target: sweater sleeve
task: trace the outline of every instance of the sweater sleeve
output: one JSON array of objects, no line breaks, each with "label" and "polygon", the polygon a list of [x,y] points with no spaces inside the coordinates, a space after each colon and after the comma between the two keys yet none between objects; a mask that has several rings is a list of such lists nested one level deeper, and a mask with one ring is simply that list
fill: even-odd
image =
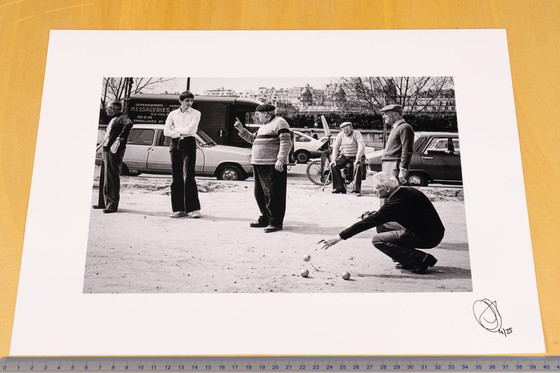
[{"label": "sweater sleeve", "polygon": [[401,132],[400,138],[402,147],[400,164],[400,168],[409,169],[411,158],[413,153],[414,131],[410,125],[406,125]]},{"label": "sweater sleeve", "polygon": [[339,233],[340,237],[345,240],[364,231],[368,230],[382,224],[395,220],[396,212],[399,203],[395,200],[389,199],[385,203],[378,211],[361,220]]},{"label": "sweater sleeve", "polygon": [[245,128],[243,128],[239,131],[238,135],[246,141],[252,144],[254,141],[256,137],[256,133],[252,133]]},{"label": "sweater sleeve", "polygon": [[356,160],[360,160],[365,154],[365,142],[361,133],[357,131],[354,132],[356,133],[355,137],[358,147],[356,156]]},{"label": "sweater sleeve", "polygon": [[277,160],[281,161],[283,164],[287,164],[290,150],[292,146],[292,143],[290,133],[290,129],[288,124],[284,119],[279,123],[278,130],[278,135],[280,142],[279,151],[277,156]]},{"label": "sweater sleeve", "polygon": [[121,119],[123,126],[121,133],[119,134],[119,138],[123,140],[128,138],[130,131],[133,126],[133,122],[132,121],[128,116],[124,115],[123,115]]}]

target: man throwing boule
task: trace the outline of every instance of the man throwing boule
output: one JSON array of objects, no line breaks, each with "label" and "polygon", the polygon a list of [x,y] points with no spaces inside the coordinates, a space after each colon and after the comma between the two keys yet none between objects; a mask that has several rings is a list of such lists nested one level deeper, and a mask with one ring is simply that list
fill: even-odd
[{"label": "man throwing boule", "polygon": [[331,239],[319,241],[322,249],[327,249],[339,242],[371,228],[377,227],[377,233],[371,241],[374,246],[397,262],[397,268],[410,270],[414,272],[424,274],[429,267],[433,267],[437,261],[435,257],[418,249],[428,249],[436,247],[443,238],[445,229],[438,214],[430,200],[420,191],[411,187],[400,187],[397,178],[381,171],[373,176],[374,185],[381,199],[386,197],[386,201],[377,212],[365,214],[361,220],[341,232]]}]

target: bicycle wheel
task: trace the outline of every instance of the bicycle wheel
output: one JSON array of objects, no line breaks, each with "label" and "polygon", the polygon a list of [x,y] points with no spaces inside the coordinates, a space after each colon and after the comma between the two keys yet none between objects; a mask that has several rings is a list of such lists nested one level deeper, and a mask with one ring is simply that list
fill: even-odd
[{"label": "bicycle wheel", "polygon": [[[325,170],[322,176],[321,167],[321,160],[315,160],[310,162],[306,170],[306,174],[309,180],[313,183],[320,186],[327,185],[331,183],[330,172],[326,171]],[[325,184],[325,177],[329,178]]]}]

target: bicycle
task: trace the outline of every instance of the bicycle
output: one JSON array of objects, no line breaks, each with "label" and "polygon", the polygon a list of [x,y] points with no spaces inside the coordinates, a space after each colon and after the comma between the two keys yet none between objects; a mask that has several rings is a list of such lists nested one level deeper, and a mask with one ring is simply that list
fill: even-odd
[{"label": "bicycle", "polygon": [[[332,183],[332,178],[330,165],[332,158],[332,147],[330,143],[330,134],[327,140],[319,149],[321,152],[321,158],[313,160],[307,165],[306,174],[309,180],[313,183],[324,187]],[[354,167],[350,164],[342,169],[343,178],[347,187],[353,182],[352,178],[353,176],[352,167]]]}]

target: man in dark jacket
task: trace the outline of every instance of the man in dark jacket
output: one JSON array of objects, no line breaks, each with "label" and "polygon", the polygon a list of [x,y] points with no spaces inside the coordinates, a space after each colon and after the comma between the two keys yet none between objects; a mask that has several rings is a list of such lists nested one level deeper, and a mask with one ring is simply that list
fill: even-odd
[{"label": "man in dark jacket", "polygon": [[398,263],[397,268],[408,269],[418,273],[425,273],[428,268],[434,266],[437,261],[435,257],[416,248],[428,249],[436,247],[443,238],[445,229],[438,214],[430,200],[419,190],[409,187],[400,187],[398,181],[395,177],[383,172],[374,175],[374,184],[380,198],[386,198],[386,202],[382,206],[379,211],[362,215],[362,220],[339,233],[336,237],[326,240],[321,240],[322,249],[327,249],[343,239],[347,239],[370,228],[377,227],[377,233],[372,240],[372,244],[378,249]]},{"label": "man in dark jacket", "polygon": [[409,167],[413,151],[414,136],[414,132],[412,128],[402,117],[402,106],[394,104],[388,105],[380,109],[384,120],[387,125],[392,126],[382,157],[382,171],[394,176],[399,180],[401,184],[405,184],[407,179]]},{"label": "man in dark jacket", "polygon": [[99,193],[98,204],[93,206],[94,209],[103,209],[103,213],[112,213],[117,211],[120,197],[120,169],[125,151],[128,137],[133,124],[126,114],[122,114],[122,104],[118,101],[112,101],[106,109],[107,116],[113,117],[107,127],[105,137],[102,144],[103,148],[101,169],[99,183]]}]

